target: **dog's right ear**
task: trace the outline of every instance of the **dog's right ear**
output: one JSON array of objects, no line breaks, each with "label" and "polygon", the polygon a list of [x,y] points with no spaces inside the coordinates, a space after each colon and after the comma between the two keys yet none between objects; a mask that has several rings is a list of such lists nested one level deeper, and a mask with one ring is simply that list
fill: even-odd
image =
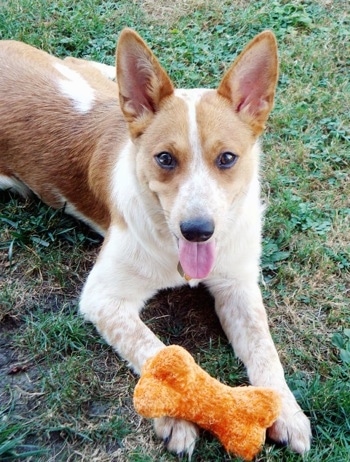
[{"label": "dog's right ear", "polygon": [[125,118],[129,125],[130,134],[134,138],[138,137],[144,130],[150,121],[150,118],[159,110],[161,102],[164,98],[171,95],[174,91],[173,85],[169,77],[149,48],[137,33],[131,29],[127,28],[121,32],[117,48],[117,79],[119,90],[120,105]]}]

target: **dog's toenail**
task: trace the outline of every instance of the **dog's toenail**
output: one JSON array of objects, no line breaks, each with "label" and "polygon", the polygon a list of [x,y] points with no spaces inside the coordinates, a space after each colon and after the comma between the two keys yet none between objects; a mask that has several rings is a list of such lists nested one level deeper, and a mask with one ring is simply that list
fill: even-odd
[{"label": "dog's toenail", "polygon": [[173,430],[172,428],[168,436],[166,438],[165,437],[163,441],[165,446],[167,446],[169,443],[172,437]]}]

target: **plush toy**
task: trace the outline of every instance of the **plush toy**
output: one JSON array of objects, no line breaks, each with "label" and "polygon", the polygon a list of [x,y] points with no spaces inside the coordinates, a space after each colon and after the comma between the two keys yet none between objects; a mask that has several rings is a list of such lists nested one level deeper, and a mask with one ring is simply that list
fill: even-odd
[{"label": "plush toy", "polygon": [[152,358],[146,362],[134,393],[134,405],[137,412],[147,418],[154,418],[166,416],[179,418],[194,422],[203,428],[211,432],[220,440],[227,451],[248,461],[253,459],[260,450],[265,440],[266,429],[272,425],[279,415],[281,406],[280,398],[277,392],[271,389],[250,386],[233,388],[225,385],[213,378],[198,366],[190,354],[180,346],[169,346],[161,350]]}]

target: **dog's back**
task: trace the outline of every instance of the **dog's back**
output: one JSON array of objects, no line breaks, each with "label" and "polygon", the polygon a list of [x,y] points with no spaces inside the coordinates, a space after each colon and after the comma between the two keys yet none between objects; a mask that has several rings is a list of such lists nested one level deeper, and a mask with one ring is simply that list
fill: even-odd
[{"label": "dog's back", "polygon": [[84,220],[102,233],[107,229],[110,221],[109,209],[106,205],[108,195],[106,178],[116,155],[116,146],[126,139],[126,127],[119,108],[117,93],[117,85],[103,76],[101,72],[86,62],[74,59],[60,60],[46,53],[19,42],[3,41],[0,45],[0,68],[6,71],[0,73],[0,188],[14,188],[24,195],[31,189],[46,203],[56,208],[65,207],[66,211]]}]

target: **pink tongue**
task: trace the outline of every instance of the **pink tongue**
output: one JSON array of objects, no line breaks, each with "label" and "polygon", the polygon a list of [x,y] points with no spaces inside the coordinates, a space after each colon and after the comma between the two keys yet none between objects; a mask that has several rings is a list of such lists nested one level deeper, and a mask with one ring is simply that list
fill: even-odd
[{"label": "pink tongue", "polygon": [[202,279],[208,276],[212,269],[215,261],[215,243],[212,241],[204,243],[191,242],[181,239],[179,241],[179,259],[184,273],[191,278],[196,279]]}]

